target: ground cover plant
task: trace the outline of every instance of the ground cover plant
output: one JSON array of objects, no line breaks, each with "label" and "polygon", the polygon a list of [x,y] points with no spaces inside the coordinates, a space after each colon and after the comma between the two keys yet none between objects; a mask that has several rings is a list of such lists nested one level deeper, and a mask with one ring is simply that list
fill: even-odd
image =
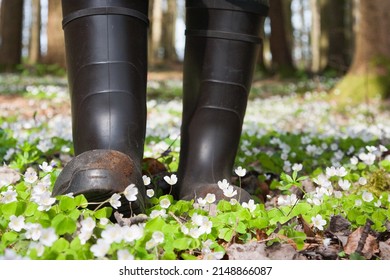
[{"label": "ground cover plant", "polygon": [[[0,158],[4,165],[0,169],[0,259],[274,259],[390,259],[390,195],[390,157],[390,114],[380,109],[380,102],[376,100],[340,111],[328,98],[329,81],[318,79],[303,92],[296,92],[297,87],[289,82],[282,95],[278,88],[274,93],[269,85],[263,88],[255,83],[245,120],[240,148],[230,180],[252,194],[253,200],[241,204],[236,201],[240,195],[232,192],[227,181],[217,182],[226,195],[226,200],[216,203],[213,194],[191,201],[175,201],[169,193],[177,182],[175,174],[178,164],[181,109],[180,99],[166,99],[151,97],[148,102],[148,120],[144,167],[144,183],[147,189],[148,204],[147,213],[132,217],[124,217],[114,211],[120,206],[122,196],[131,204],[138,190],[136,185],[130,185],[123,193],[114,195],[107,201],[108,206],[99,205],[95,211],[88,208],[89,202],[82,196],[65,195],[53,198],[50,191],[62,168],[73,156],[69,102],[65,82],[60,79],[36,79],[7,76],[1,83],[0,89],[2,93],[0,105]],[[158,80],[148,83],[154,91],[177,91],[177,82],[165,82],[160,89]],[[13,87],[12,79],[18,79],[18,87]]]}]

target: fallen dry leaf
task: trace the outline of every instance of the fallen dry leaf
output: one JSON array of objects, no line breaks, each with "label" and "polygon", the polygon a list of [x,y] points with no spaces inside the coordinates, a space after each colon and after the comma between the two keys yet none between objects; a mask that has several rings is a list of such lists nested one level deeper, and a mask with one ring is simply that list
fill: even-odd
[{"label": "fallen dry leaf", "polygon": [[[346,246],[345,244],[344,249],[345,253],[349,255],[355,252],[362,237],[362,234],[364,229],[363,227],[359,227],[358,229],[353,232],[348,236],[348,240]],[[371,259],[374,254],[378,252],[378,243],[375,237],[369,234],[368,235],[363,248],[362,253],[366,259]]]}]

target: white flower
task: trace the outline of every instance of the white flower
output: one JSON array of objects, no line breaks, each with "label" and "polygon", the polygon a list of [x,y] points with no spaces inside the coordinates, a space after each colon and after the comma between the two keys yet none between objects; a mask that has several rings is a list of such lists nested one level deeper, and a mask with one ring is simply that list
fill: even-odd
[{"label": "white flower", "polygon": [[229,198],[233,197],[233,196],[237,195],[237,190],[235,190],[233,186],[230,185],[227,189],[223,190],[224,197],[225,196]]},{"label": "white flower", "polygon": [[146,242],[145,246],[146,250],[149,250],[157,246],[158,245],[154,239],[153,238],[151,239],[150,240]]},{"label": "white flower", "polygon": [[95,220],[91,217],[87,217],[87,218],[83,220],[80,222],[81,226],[80,232],[92,232],[96,226],[96,224]]},{"label": "white flower", "polygon": [[218,183],[217,183],[219,188],[222,190],[226,190],[229,186],[230,185],[226,179],[221,180],[223,181],[218,181]]},{"label": "white flower", "polygon": [[0,198],[1,203],[6,204],[16,201],[17,201],[17,192],[12,188],[14,187],[10,187],[7,189],[8,190],[1,193],[0,194]]},{"label": "white flower", "polygon": [[101,218],[99,221],[100,224],[104,226],[108,224],[109,223],[109,219],[107,218]]},{"label": "white flower", "polygon": [[95,257],[100,258],[104,257],[108,252],[110,248],[110,243],[103,239],[98,239],[96,244],[92,245],[90,249],[90,250],[94,255]]},{"label": "white flower", "polygon": [[143,175],[142,177],[144,185],[146,186],[151,184],[151,178],[146,175]]},{"label": "white flower", "polygon": [[51,165],[49,165],[46,161],[41,164],[43,165],[39,165],[40,169],[45,172],[49,173],[52,172],[53,168]]},{"label": "white flower", "polygon": [[17,231],[15,232],[20,232],[25,226],[25,218],[22,216],[17,216],[13,215],[11,216],[10,217],[10,221],[8,225],[8,227],[12,230]]},{"label": "white flower", "polygon": [[343,195],[341,191],[335,191],[334,194],[335,197],[339,199],[342,198]]},{"label": "white flower", "polygon": [[202,207],[206,206],[207,202],[206,200],[200,197],[200,198],[197,199],[198,205],[198,206]]},{"label": "white flower", "polygon": [[314,226],[315,227],[320,230],[323,230],[323,226],[326,225],[326,221],[324,220],[320,214],[317,214],[317,216],[311,218],[312,221]]},{"label": "white flower", "polygon": [[0,261],[3,260],[23,260],[28,259],[27,257],[23,257],[19,255],[12,249],[7,248],[4,250],[4,254],[1,256],[0,257]]},{"label": "white flower", "polygon": [[367,153],[360,153],[359,155],[359,159],[363,161],[364,163],[368,165],[372,165],[374,162],[376,158],[377,157],[373,154],[371,153],[365,154]]},{"label": "white flower", "polygon": [[362,199],[366,202],[371,202],[374,198],[372,193],[367,191],[364,191],[362,195]]},{"label": "white flower", "polygon": [[371,153],[373,153],[378,150],[377,147],[373,146],[366,146],[367,151]]},{"label": "white flower", "polygon": [[149,198],[152,198],[153,197],[155,193],[153,189],[147,189],[146,194]]},{"label": "white flower", "polygon": [[46,246],[52,246],[54,242],[58,239],[58,237],[55,232],[54,228],[48,227],[50,228],[46,228],[42,229],[41,234],[39,240],[39,242]]},{"label": "white flower", "polygon": [[367,183],[367,179],[364,177],[360,177],[358,181],[360,185],[366,185]]},{"label": "white flower", "polygon": [[55,203],[56,199],[52,197],[51,198],[51,193],[48,191],[43,193],[37,197],[34,198],[36,198],[35,202],[39,205],[38,208],[39,211],[46,211],[50,210],[51,206]]},{"label": "white flower", "polygon": [[185,235],[189,234],[189,230],[188,227],[187,227],[184,225],[182,225],[181,228],[182,233],[187,234]]},{"label": "white flower", "polygon": [[164,235],[163,233],[159,231],[155,231],[154,233],[153,231],[152,238],[157,243],[155,244],[160,244],[164,242]]},{"label": "white flower", "polygon": [[191,218],[192,221],[195,225],[200,226],[203,222],[203,217],[205,217],[196,213],[195,212]]},{"label": "white flower", "polygon": [[314,182],[318,185],[326,188],[331,187],[332,183],[331,182],[328,178],[328,177],[323,174],[320,174],[318,177],[313,179]]},{"label": "white flower", "polygon": [[134,224],[130,226],[126,226],[122,227],[122,235],[124,240],[129,243],[139,239],[142,237],[143,237],[144,231],[143,227],[139,225]]},{"label": "white flower", "polygon": [[278,205],[283,206],[292,206],[296,204],[297,200],[298,200],[296,195],[294,194],[283,196],[279,196],[277,201]]},{"label": "white flower", "polygon": [[247,202],[243,202],[242,205],[245,208],[249,209],[251,213],[252,212],[256,209],[256,204],[255,204],[253,199],[250,199],[248,203]]},{"label": "white flower", "polygon": [[208,193],[205,198],[204,200],[209,204],[211,204],[215,202],[216,201],[216,197],[215,194]]},{"label": "white flower", "polygon": [[160,206],[165,209],[169,208],[169,207],[171,204],[170,200],[167,198],[163,198],[160,202]]},{"label": "white flower", "polygon": [[168,176],[164,176],[164,178],[165,182],[167,182],[170,186],[171,184],[171,186],[176,184],[178,180],[176,175],[174,174],[173,173],[170,177]]},{"label": "white flower", "polygon": [[191,228],[189,232],[189,235],[194,238],[196,239],[199,238],[202,233],[200,231],[198,227],[194,227],[196,228]]},{"label": "white flower", "polygon": [[239,167],[235,169],[235,173],[240,177],[244,177],[246,174],[246,169],[245,169],[240,166]]},{"label": "white flower", "polygon": [[45,247],[42,243],[38,242],[31,242],[29,246],[29,251],[32,251],[30,250],[35,249],[38,257],[41,257],[43,255],[45,248]]},{"label": "white flower", "polygon": [[362,205],[362,201],[360,199],[356,199],[358,200],[355,200],[355,206],[360,207]]},{"label": "white flower", "polygon": [[358,158],[354,156],[350,159],[350,163],[353,165],[357,165],[358,163]]},{"label": "white flower", "polygon": [[385,152],[389,151],[388,150],[385,146],[381,145],[379,145],[379,148],[382,153]]},{"label": "white flower", "polygon": [[37,172],[32,168],[28,168],[25,173],[24,176],[24,180],[27,184],[28,183],[32,184],[38,180]]},{"label": "white flower", "polygon": [[336,175],[340,177],[343,177],[347,175],[348,173],[346,169],[342,166],[336,170]]},{"label": "white flower", "polygon": [[327,167],[326,170],[326,175],[329,177],[337,176],[337,169],[333,166],[331,167]]},{"label": "white flower", "polygon": [[347,180],[339,179],[338,184],[344,191],[350,190],[349,189],[351,185],[351,183]]},{"label": "white flower", "polygon": [[238,200],[234,198],[231,198],[230,201],[231,206],[232,205],[236,205],[238,202]]},{"label": "white flower", "polygon": [[121,196],[119,194],[115,193],[110,197],[109,201],[110,205],[115,209],[117,209],[121,206],[121,202],[120,200]]},{"label": "white flower", "polygon": [[31,239],[35,241],[37,241],[40,237],[42,233],[42,227],[40,224],[36,223],[27,223],[25,226],[26,231],[25,236],[27,239]]},{"label": "white flower", "polygon": [[379,208],[380,206],[381,208],[381,200],[377,200],[374,204],[374,206]]},{"label": "white flower", "polygon": [[81,231],[78,235],[78,236],[80,240],[80,244],[85,245],[86,243],[91,237],[93,233],[92,231]]},{"label": "white flower", "polygon": [[298,172],[302,170],[303,169],[303,165],[302,164],[294,163],[293,167],[292,165],[292,170]]},{"label": "white flower", "polygon": [[160,217],[159,216],[163,218],[165,218],[169,215],[166,214],[166,210],[164,209],[160,210],[152,210],[152,211],[149,216],[152,219],[156,217]]},{"label": "white flower", "polygon": [[199,230],[201,234],[206,234],[204,233],[208,234],[211,233],[212,226],[212,222],[206,217],[205,217],[202,222],[202,223],[199,228]]},{"label": "white flower", "polygon": [[130,202],[135,201],[137,200],[138,188],[133,184],[129,184],[131,185],[127,186],[123,193],[128,201]]},{"label": "white flower", "polygon": [[117,259],[120,260],[134,260],[134,255],[133,255],[127,250],[125,249],[121,249],[117,251]]},{"label": "white flower", "polygon": [[108,225],[105,230],[101,233],[101,237],[108,243],[110,244],[115,242],[117,243],[121,242],[123,238],[122,235],[122,229],[120,225],[119,224],[115,224],[113,225]]}]

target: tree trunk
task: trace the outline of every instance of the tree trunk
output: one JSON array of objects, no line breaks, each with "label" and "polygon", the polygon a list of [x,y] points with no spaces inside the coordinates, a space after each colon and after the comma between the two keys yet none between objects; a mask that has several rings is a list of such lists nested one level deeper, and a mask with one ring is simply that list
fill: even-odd
[{"label": "tree trunk", "polygon": [[327,29],[325,25],[327,23],[324,19],[323,12],[324,14],[324,7],[327,0],[310,0],[311,7],[312,17],[311,45],[312,51],[312,62],[311,71],[314,73],[319,73],[325,68],[326,64],[326,54],[329,42],[328,39]]},{"label": "tree trunk", "polygon": [[28,64],[32,65],[38,63],[40,59],[41,55],[41,45],[40,41],[41,23],[41,5],[40,0],[32,0],[32,20],[30,28],[29,52],[28,59]]},{"label": "tree trunk", "polygon": [[312,20],[312,31],[311,35],[312,43],[312,73],[320,73],[326,70],[335,70],[339,72],[345,73],[350,64],[350,54],[352,45],[347,36],[352,30],[347,28],[352,26],[347,22],[351,17],[352,10],[348,4],[351,0],[340,0],[336,1],[332,0],[311,0]]},{"label": "tree trunk", "polygon": [[149,65],[154,66],[161,60],[160,49],[161,51],[162,29],[162,17],[163,19],[162,4],[163,4],[162,0],[151,0],[150,3],[150,11],[151,18],[150,16],[151,25],[150,23],[149,44]]},{"label": "tree trunk", "polygon": [[21,63],[22,37],[23,9],[23,0],[1,0],[0,21],[0,70],[5,71],[14,71],[17,65]]},{"label": "tree trunk", "polygon": [[390,98],[390,82],[388,77],[390,76],[390,36],[388,36],[388,31],[390,24],[390,17],[388,13],[390,9],[390,1],[376,0],[365,1],[361,0],[358,5],[358,18],[356,38],[356,48],[352,64],[347,74],[337,86],[334,92],[338,94],[337,98],[341,101],[354,102],[370,101],[372,97],[380,96],[384,98]]},{"label": "tree trunk", "polygon": [[271,22],[271,27],[270,46],[272,57],[272,68],[277,72],[283,75],[290,75],[294,72],[294,68],[292,56],[292,38],[291,9],[291,0],[271,0],[270,3],[270,7],[269,14]]},{"label": "tree trunk", "polygon": [[61,1],[57,0],[49,0],[48,22],[47,27],[48,43],[47,50],[47,54],[44,60],[45,64],[55,64],[61,67],[66,68],[65,55],[64,37],[62,27],[62,12]]},{"label": "tree trunk", "polygon": [[176,0],[167,0],[167,9],[164,13],[163,20],[163,42],[164,56],[163,54],[164,63],[168,62],[169,63],[173,63],[177,61],[177,55],[175,45],[176,20],[177,14],[177,5]]},{"label": "tree trunk", "polygon": [[348,36],[353,33],[351,22],[350,23],[352,17],[351,0],[336,0],[338,1],[327,0],[324,9],[325,18],[322,20],[327,22],[326,26],[328,30],[327,34],[328,36],[328,46],[326,58],[327,59],[325,69],[331,70],[335,70],[340,73],[345,73],[348,69],[351,63],[352,43]]}]

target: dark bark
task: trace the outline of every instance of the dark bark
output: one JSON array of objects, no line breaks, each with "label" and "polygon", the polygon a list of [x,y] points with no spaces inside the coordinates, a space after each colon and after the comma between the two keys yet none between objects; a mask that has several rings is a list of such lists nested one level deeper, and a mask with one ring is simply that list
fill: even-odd
[{"label": "dark bark", "polygon": [[17,65],[21,63],[22,39],[23,8],[24,0],[1,0],[0,21],[0,70],[5,71],[13,71],[16,69]]}]

